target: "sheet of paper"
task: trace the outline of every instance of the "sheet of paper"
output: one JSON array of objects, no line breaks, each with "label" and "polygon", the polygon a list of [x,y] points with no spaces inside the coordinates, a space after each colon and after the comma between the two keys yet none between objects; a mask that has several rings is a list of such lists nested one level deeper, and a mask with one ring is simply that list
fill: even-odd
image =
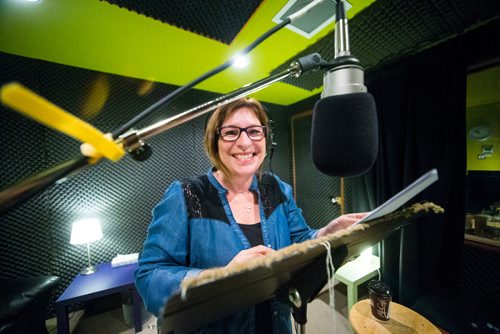
[{"label": "sheet of paper", "polygon": [[420,177],[408,186],[385,202],[381,205],[372,211],[366,216],[355,224],[365,222],[381,217],[385,215],[393,212],[409,201],[411,199],[436,181],[438,180],[438,173],[436,169],[432,169]]}]

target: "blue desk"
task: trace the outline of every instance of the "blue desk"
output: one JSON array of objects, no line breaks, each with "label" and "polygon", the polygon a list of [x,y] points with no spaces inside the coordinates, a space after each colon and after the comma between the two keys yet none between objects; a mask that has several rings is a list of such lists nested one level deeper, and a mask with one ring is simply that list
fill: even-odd
[{"label": "blue desk", "polygon": [[142,330],[141,306],[142,301],[135,287],[134,278],[134,272],[137,267],[137,264],[128,265],[112,268],[110,263],[103,263],[98,265],[98,272],[86,276],[78,274],[72,282],[57,300],[55,305],[57,316],[57,334],[65,334],[69,333],[68,307],[75,303],[88,301],[97,298],[129,290],[132,292],[133,300],[134,324],[136,333]]}]

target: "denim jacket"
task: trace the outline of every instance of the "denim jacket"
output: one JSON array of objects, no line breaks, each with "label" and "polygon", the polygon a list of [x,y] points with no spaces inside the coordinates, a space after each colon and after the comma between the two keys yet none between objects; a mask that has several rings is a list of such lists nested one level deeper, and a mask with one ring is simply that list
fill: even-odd
[{"label": "denim jacket", "polygon": [[[173,182],[167,190],[163,198],[153,210],[153,217],[135,275],[136,285],[148,311],[156,315],[171,295],[179,291],[181,281],[186,277],[198,275],[203,269],[226,266],[240,251],[251,247],[246,237],[234,219],[226,196],[227,192],[214,176],[210,169],[206,175]],[[291,187],[272,174],[265,173],[260,180],[255,176],[250,189],[258,195],[263,239],[265,245],[275,250],[316,237],[317,231],[307,225],[293,198]],[[203,333],[255,333],[255,309],[251,307],[209,325],[199,332]],[[274,299],[271,300],[272,318],[274,333],[291,333],[290,308]]]}]

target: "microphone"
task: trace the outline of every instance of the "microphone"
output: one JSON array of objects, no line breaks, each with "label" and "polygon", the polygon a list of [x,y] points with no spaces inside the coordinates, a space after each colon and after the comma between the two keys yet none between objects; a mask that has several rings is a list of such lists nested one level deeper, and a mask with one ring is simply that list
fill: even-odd
[{"label": "microphone", "polygon": [[319,171],[330,176],[343,177],[357,176],[366,173],[373,165],[376,159],[378,151],[378,130],[376,109],[374,99],[364,84],[364,71],[358,59],[351,55],[349,47],[348,25],[342,0],[338,0],[336,12],[335,41],[334,39],[335,55],[331,69],[324,74],[324,87],[320,100],[315,103],[313,114],[311,139],[313,163]]}]

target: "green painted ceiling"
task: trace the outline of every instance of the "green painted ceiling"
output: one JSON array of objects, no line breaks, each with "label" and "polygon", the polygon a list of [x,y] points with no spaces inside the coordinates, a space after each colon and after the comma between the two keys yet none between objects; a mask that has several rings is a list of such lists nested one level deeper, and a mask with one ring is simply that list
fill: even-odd
[{"label": "green painted ceiling", "polygon": [[[0,51],[93,70],[177,85],[182,85],[223,63],[266,31],[276,25],[272,19],[288,1],[284,0],[263,1],[230,45],[190,32],[100,0],[43,0],[37,4],[19,0],[3,0],[0,9]],[[268,76],[271,71],[332,31],[334,27],[333,22],[310,39],[304,37],[286,28],[273,35],[250,53],[251,64],[243,70],[231,68],[200,84],[196,88],[219,93],[227,93],[249,83]],[[255,95],[265,101],[285,105],[294,103],[320,92],[321,88],[310,91],[282,83],[278,83]],[[352,0],[348,16],[352,17],[369,5],[373,0]]]},{"label": "green painted ceiling", "polygon": [[[12,54],[119,75],[182,86],[225,62],[275,25],[272,19],[288,2],[287,0],[190,0],[44,0],[34,3],[23,0],[0,0],[0,51]],[[351,7],[348,12],[351,50],[368,71],[413,54],[454,37],[478,26],[500,18],[500,0],[350,0]],[[327,60],[333,58],[333,22],[309,39],[285,28],[277,32],[250,53],[251,64],[243,70],[230,68],[195,87],[207,91],[224,94],[283,70],[293,61],[307,54],[318,52]],[[287,79],[252,95],[264,101],[282,105],[289,105],[318,94],[322,87],[322,72],[314,72],[297,79]],[[152,19],[135,8],[146,5],[151,16],[168,17],[200,27],[199,34],[168,24],[166,20]],[[213,29],[218,29],[227,23],[232,36],[236,35],[229,45],[210,37],[206,25]],[[233,22],[232,17],[248,17],[243,7],[251,14],[245,24]]]}]

